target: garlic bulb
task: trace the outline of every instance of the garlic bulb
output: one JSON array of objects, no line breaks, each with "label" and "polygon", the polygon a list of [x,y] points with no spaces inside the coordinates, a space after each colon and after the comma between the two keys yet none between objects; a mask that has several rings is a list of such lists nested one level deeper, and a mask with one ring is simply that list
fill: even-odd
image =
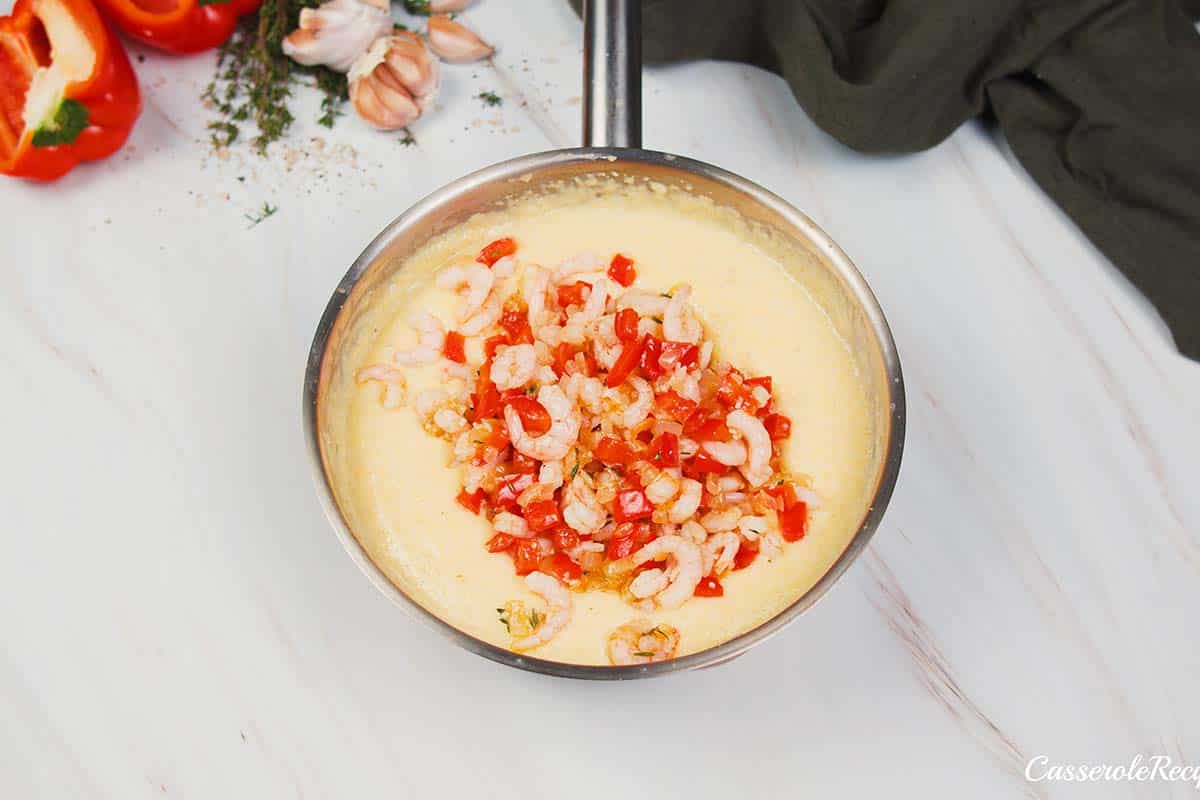
[{"label": "garlic bulb", "polygon": [[428,25],[427,35],[430,47],[442,60],[452,63],[464,63],[476,61],[490,56],[495,50],[471,30],[445,15],[431,16]]},{"label": "garlic bulb", "polygon": [[357,113],[369,124],[381,130],[396,130],[411,124],[430,106],[436,94],[439,78],[437,62],[431,57],[420,37],[410,32],[400,31],[377,39],[352,66],[348,75],[350,100]]},{"label": "garlic bulb", "polygon": [[317,8],[300,10],[299,27],[283,40],[282,48],[284,53],[299,63],[310,66],[320,64],[345,73],[360,55],[378,38],[386,35],[392,30],[393,24],[388,0],[330,0]]}]

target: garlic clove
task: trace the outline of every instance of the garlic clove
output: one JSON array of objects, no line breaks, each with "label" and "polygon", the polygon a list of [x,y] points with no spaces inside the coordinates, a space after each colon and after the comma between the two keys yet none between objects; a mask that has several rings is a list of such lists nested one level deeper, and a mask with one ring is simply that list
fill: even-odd
[{"label": "garlic clove", "polygon": [[429,107],[436,95],[439,78],[437,63],[431,56],[420,38],[408,31],[378,38],[365,53],[353,64],[348,75],[350,100],[355,110],[367,123],[381,130],[396,130],[411,124]]},{"label": "garlic clove", "polygon": [[388,0],[331,0],[314,9],[302,9],[299,18],[299,27],[283,39],[282,48],[284,53],[297,62],[306,65],[324,65],[341,72],[346,72],[360,55],[378,38],[387,35],[393,26]]},{"label": "garlic clove", "polygon": [[430,48],[442,60],[452,63],[464,63],[476,61],[491,56],[495,49],[469,29],[445,15],[430,16],[428,25],[427,36]]}]

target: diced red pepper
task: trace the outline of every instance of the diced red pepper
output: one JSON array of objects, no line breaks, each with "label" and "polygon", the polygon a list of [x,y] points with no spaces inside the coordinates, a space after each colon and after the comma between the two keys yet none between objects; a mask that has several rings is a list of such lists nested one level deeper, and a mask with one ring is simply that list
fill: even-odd
[{"label": "diced red pepper", "polygon": [[704,475],[708,473],[723,473],[730,468],[720,463],[701,450],[693,457],[682,462],[682,470],[684,475],[691,478],[703,480]]},{"label": "diced red pepper", "polygon": [[660,344],[658,359],[658,368],[661,373],[673,372],[677,365],[682,365],[686,367],[691,367],[697,365],[699,361],[699,349],[696,345],[687,343],[670,341],[664,341]]},{"label": "diced red pepper", "polygon": [[518,575],[525,575],[538,569],[542,556],[541,547],[535,539],[522,539],[517,544],[513,554],[514,567]]},{"label": "diced red pepper", "polygon": [[646,460],[657,467],[662,468],[679,466],[680,461],[679,444],[679,437],[669,432],[662,432],[652,441],[646,454]]},{"label": "diced red pepper", "polygon": [[499,410],[499,393],[490,378],[490,371],[491,365],[490,361],[486,361],[481,365],[478,375],[475,390],[471,395],[473,421],[478,422],[495,415]]},{"label": "diced red pepper", "polygon": [[534,483],[534,476],[529,473],[515,473],[507,476],[501,480],[492,498],[494,506],[512,511],[517,509],[517,497]]},{"label": "diced red pepper", "polygon": [[576,350],[572,345],[566,342],[561,342],[553,349],[553,367],[557,375],[562,376],[566,374],[567,365],[573,360]]},{"label": "diced red pepper", "polygon": [[736,571],[746,568],[757,558],[759,551],[758,546],[750,547],[747,542],[742,542],[737,553],[734,558],[732,569]]},{"label": "diced red pepper", "polygon": [[798,541],[804,537],[807,531],[808,517],[808,510],[806,502],[798,501],[789,508],[777,512],[781,535],[788,542]]},{"label": "diced red pepper", "polygon": [[784,415],[775,413],[769,415],[763,420],[763,424],[769,435],[772,440],[781,440],[786,439],[790,436],[791,430],[791,419]]},{"label": "diced red pepper", "polygon": [[540,571],[549,574],[558,579],[561,583],[568,584],[578,581],[582,576],[582,568],[564,553],[558,553],[552,556],[542,559],[539,565]]},{"label": "diced red pepper", "polygon": [[552,539],[555,546],[559,551],[566,551],[577,547],[581,541],[580,535],[572,529],[564,525],[557,529],[552,535]]},{"label": "diced red pepper", "polygon": [[543,532],[561,524],[562,520],[557,503],[553,499],[531,503],[525,507],[525,519],[528,526],[534,532]]},{"label": "diced red pepper", "polygon": [[654,508],[641,489],[627,489],[617,493],[616,504],[613,511],[613,517],[618,522],[631,521],[648,518],[652,515]]},{"label": "diced red pepper", "polygon": [[693,594],[698,597],[718,597],[724,594],[723,587],[719,580],[715,577],[710,575],[700,580]]},{"label": "diced red pepper", "polygon": [[505,551],[512,547],[516,543],[517,539],[509,534],[501,533],[496,533],[486,544],[486,549],[493,553]]},{"label": "diced red pepper", "polygon": [[500,326],[506,331],[508,343],[513,345],[518,344],[532,344],[534,340],[531,327],[528,318],[527,308],[519,304],[507,304],[499,321]]},{"label": "diced red pepper", "polygon": [[637,366],[642,354],[643,349],[649,340],[654,338],[647,333],[641,340],[625,344],[621,352],[606,378],[605,384],[610,388],[620,386],[629,376]]},{"label": "diced red pepper", "polygon": [[630,286],[636,278],[636,271],[633,260],[621,254],[616,254],[611,261],[607,274],[615,281],[624,287]]},{"label": "diced red pepper", "polygon": [[686,422],[696,410],[698,406],[696,402],[679,395],[672,390],[656,396],[656,405],[673,419],[681,423]]},{"label": "diced red pepper", "polygon": [[773,391],[773,382],[771,376],[761,376],[744,380],[744,386],[752,388],[759,385],[769,393]]},{"label": "diced red pepper", "polygon": [[591,285],[582,281],[577,281],[569,285],[565,284],[557,286],[557,298],[559,306],[565,308],[569,306],[581,306],[585,304],[587,294],[591,289]]},{"label": "diced red pepper", "polygon": [[744,398],[746,393],[744,377],[740,371],[735,368],[730,368],[723,376],[717,391],[717,400],[727,407],[733,407]]},{"label": "diced red pepper", "polygon": [[465,337],[459,331],[450,331],[445,335],[443,349],[443,354],[448,360],[462,364],[466,362],[465,351]]},{"label": "diced red pepper", "polygon": [[500,451],[509,444],[509,439],[506,427],[503,423],[497,422],[489,424],[489,433],[485,444]]},{"label": "diced red pepper", "polygon": [[534,474],[538,472],[540,466],[540,462],[518,451],[514,451],[511,460],[510,465],[512,472],[517,473]]},{"label": "diced red pepper", "polygon": [[635,341],[638,335],[639,317],[637,312],[631,308],[626,308],[618,312],[615,318],[614,326],[616,335],[619,340],[626,343]]},{"label": "diced red pepper", "polygon": [[778,507],[783,510],[790,509],[799,502],[799,498],[792,483],[784,482],[766,489],[767,493],[776,499]]},{"label": "diced red pepper", "polygon": [[634,453],[631,447],[620,440],[606,435],[598,441],[594,449],[594,456],[599,460],[610,465],[627,466],[634,458]]},{"label": "diced red pepper", "polygon": [[496,335],[485,340],[484,345],[484,351],[486,359],[490,362],[494,357],[496,352],[499,347],[508,344],[508,337],[505,335]]},{"label": "diced red pepper", "polygon": [[699,442],[712,441],[728,442],[731,438],[731,433],[723,419],[719,417],[712,417],[690,430],[690,435]]},{"label": "diced red pepper", "polygon": [[485,496],[485,494],[482,489],[477,489],[475,492],[469,493],[464,490],[457,495],[456,499],[459,504],[474,514],[478,514]]},{"label": "diced red pepper", "polygon": [[607,557],[611,560],[617,560],[630,556],[637,548],[637,544],[634,540],[632,534],[627,536],[615,537],[609,540],[606,552]]},{"label": "diced red pepper", "polygon": [[661,376],[663,371],[660,363],[663,341],[647,333],[639,360],[639,365],[644,375],[650,380],[654,380]]},{"label": "diced red pepper", "polygon": [[514,254],[517,250],[516,242],[510,237],[505,237],[496,240],[485,246],[479,253],[476,260],[490,267],[497,261],[506,256]]},{"label": "diced red pepper", "polygon": [[525,432],[533,436],[539,436],[547,432],[551,426],[551,418],[548,412],[542,404],[533,398],[521,393],[520,395],[506,400],[505,405],[513,408],[519,416]]}]

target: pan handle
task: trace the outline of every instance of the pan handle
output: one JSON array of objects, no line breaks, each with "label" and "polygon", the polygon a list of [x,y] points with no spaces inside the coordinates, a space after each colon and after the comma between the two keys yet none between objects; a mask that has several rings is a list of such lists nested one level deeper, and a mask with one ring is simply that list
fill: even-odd
[{"label": "pan handle", "polygon": [[590,147],[614,147],[641,148],[641,70],[642,62],[640,20],[641,0],[583,0],[584,38],[583,145]]}]

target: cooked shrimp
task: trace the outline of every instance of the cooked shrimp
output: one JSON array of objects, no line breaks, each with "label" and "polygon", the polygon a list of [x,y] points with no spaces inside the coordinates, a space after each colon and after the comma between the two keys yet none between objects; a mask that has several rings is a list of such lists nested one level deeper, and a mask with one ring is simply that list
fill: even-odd
[{"label": "cooked shrimp", "polygon": [[703,487],[700,482],[690,478],[684,478],[680,483],[680,489],[678,497],[669,509],[668,516],[670,522],[677,524],[683,523],[691,518],[696,513],[702,498]]},{"label": "cooked shrimp", "polygon": [[454,434],[459,433],[467,427],[468,423],[462,414],[450,408],[444,407],[436,410],[433,416],[433,421],[436,426],[447,433]]},{"label": "cooked shrimp", "polygon": [[529,650],[545,644],[550,641],[569,624],[572,616],[572,601],[570,593],[557,579],[538,571],[528,573],[525,579],[526,586],[535,594],[541,597],[547,604],[545,619],[531,634],[514,641],[510,647],[514,650]]},{"label": "cooked shrimp", "polygon": [[644,379],[636,376],[632,376],[628,379],[636,394],[635,400],[626,407],[621,418],[621,424],[627,428],[633,428],[642,422],[648,415],[653,407],[655,398],[653,390],[649,383]]},{"label": "cooked shrimp", "polygon": [[700,346],[699,361],[698,366],[702,369],[706,369],[711,361],[714,345],[712,340],[707,340]]},{"label": "cooked shrimp", "polygon": [[708,536],[708,532],[696,520],[690,519],[679,528],[679,534],[698,544],[702,544]]},{"label": "cooked shrimp", "polygon": [[522,387],[532,379],[538,366],[534,346],[530,344],[520,344],[498,348],[491,369],[491,377],[497,388],[502,391]]},{"label": "cooked shrimp", "polygon": [[529,538],[534,534],[529,529],[525,519],[515,514],[505,511],[500,511],[492,519],[493,528],[498,532],[507,534],[519,538]]},{"label": "cooked shrimp", "polygon": [[643,570],[631,581],[628,588],[631,595],[639,600],[651,597],[659,593],[665,589],[668,583],[666,572],[659,568]]},{"label": "cooked shrimp", "polygon": [[711,511],[699,519],[700,524],[711,533],[716,533],[735,530],[743,513],[735,507],[718,511]]},{"label": "cooked shrimp", "polygon": [[496,323],[500,319],[503,309],[503,301],[500,293],[492,292],[475,313],[460,324],[459,332],[468,337],[477,335]]},{"label": "cooked shrimp", "polygon": [[560,459],[559,461],[548,461],[541,464],[538,475],[538,483],[544,485],[548,486],[552,489],[556,489],[563,485],[563,476],[564,474],[563,463]]},{"label": "cooked shrimp", "polygon": [[700,322],[688,301],[691,294],[691,287],[685,285],[675,290],[663,314],[663,332],[666,339],[679,342],[698,343],[704,333]]},{"label": "cooked shrimp", "polygon": [[436,361],[443,347],[445,333],[442,321],[427,310],[422,309],[411,316],[408,325],[418,333],[418,346],[410,351],[396,351],[392,357],[395,362],[404,366],[412,366],[432,363]]},{"label": "cooked shrimp", "polygon": [[750,486],[754,488],[763,485],[771,476],[773,471],[769,463],[772,452],[770,436],[760,420],[741,409],[736,409],[727,416],[726,423],[731,430],[741,435],[746,445],[747,455],[746,462],[739,467]]},{"label": "cooked shrimp", "polygon": [[581,273],[602,270],[603,262],[595,253],[585,252],[570,257],[562,261],[554,271],[553,280],[555,284],[561,283],[565,278]]},{"label": "cooked shrimp", "polygon": [[547,432],[539,436],[526,434],[518,412],[510,405],[504,407],[504,416],[513,447],[526,456],[541,461],[552,461],[562,459],[578,439],[581,422],[580,414],[574,404],[556,384],[540,387],[537,397],[538,402],[545,408],[551,418],[551,426]]},{"label": "cooked shrimp", "polygon": [[512,276],[515,272],[518,266],[518,262],[515,256],[510,255],[501,258],[492,264],[491,270],[496,280],[503,280]]},{"label": "cooked shrimp", "polygon": [[360,384],[373,381],[383,384],[383,391],[381,397],[381,403],[384,408],[389,410],[403,405],[406,399],[406,391],[407,387],[404,374],[400,369],[386,364],[375,364],[359,369],[355,376],[356,382]]},{"label": "cooked shrimp", "polygon": [[545,308],[546,295],[551,275],[548,271],[535,265],[528,268],[522,277],[521,294],[526,303],[530,320],[540,319]]},{"label": "cooked shrimp", "polygon": [[601,317],[604,313],[609,292],[608,287],[608,280],[600,279],[594,283],[582,310],[572,317],[574,322],[593,322]]},{"label": "cooked shrimp", "polygon": [[593,534],[605,525],[607,518],[607,512],[596,496],[584,472],[574,478],[566,493],[562,514],[564,523],[581,534]]},{"label": "cooked shrimp", "polygon": [[740,546],[741,540],[737,533],[730,530],[710,536],[701,546],[704,563],[704,574],[720,576],[731,568]]},{"label": "cooked shrimp", "polygon": [[655,316],[662,316],[665,312],[670,299],[658,294],[649,293],[638,289],[630,289],[620,296],[616,305],[618,310],[626,308],[633,308],[642,317],[647,318]]},{"label": "cooked shrimp", "polygon": [[466,295],[458,314],[458,321],[464,322],[473,316],[484,304],[492,290],[496,279],[496,274],[485,265],[475,262],[467,264],[455,264],[442,270],[436,278],[436,285],[441,288],[457,290]]},{"label": "cooked shrimp", "polygon": [[768,525],[766,516],[752,515],[747,515],[742,517],[738,522],[738,530],[742,538],[752,542],[757,540],[761,535],[767,531]]},{"label": "cooked shrimp", "polygon": [[617,666],[641,664],[663,661],[674,657],[680,641],[679,630],[672,626],[664,624],[653,625],[647,620],[637,620],[614,629],[608,638],[607,651],[610,663]]},{"label": "cooked shrimp", "polygon": [[670,581],[667,587],[655,595],[655,601],[659,607],[668,609],[677,608],[687,601],[693,594],[696,587],[703,576],[702,568],[703,560],[699,547],[690,540],[678,535],[660,536],[630,556],[632,565],[636,567],[650,560],[669,556],[673,561],[668,570]]},{"label": "cooked shrimp", "polygon": [[747,459],[747,447],[740,441],[723,442],[717,441],[706,441],[701,444],[702,449],[715,460],[723,465],[734,467],[745,463]]},{"label": "cooked shrimp", "polygon": [[662,505],[673,499],[680,491],[680,481],[666,471],[659,471],[650,481],[645,484],[644,492],[647,499],[656,506]]},{"label": "cooked shrimp", "polygon": [[415,409],[420,417],[424,420],[432,418],[440,406],[447,401],[446,393],[441,388],[429,388],[418,394],[415,400],[414,405]]}]

